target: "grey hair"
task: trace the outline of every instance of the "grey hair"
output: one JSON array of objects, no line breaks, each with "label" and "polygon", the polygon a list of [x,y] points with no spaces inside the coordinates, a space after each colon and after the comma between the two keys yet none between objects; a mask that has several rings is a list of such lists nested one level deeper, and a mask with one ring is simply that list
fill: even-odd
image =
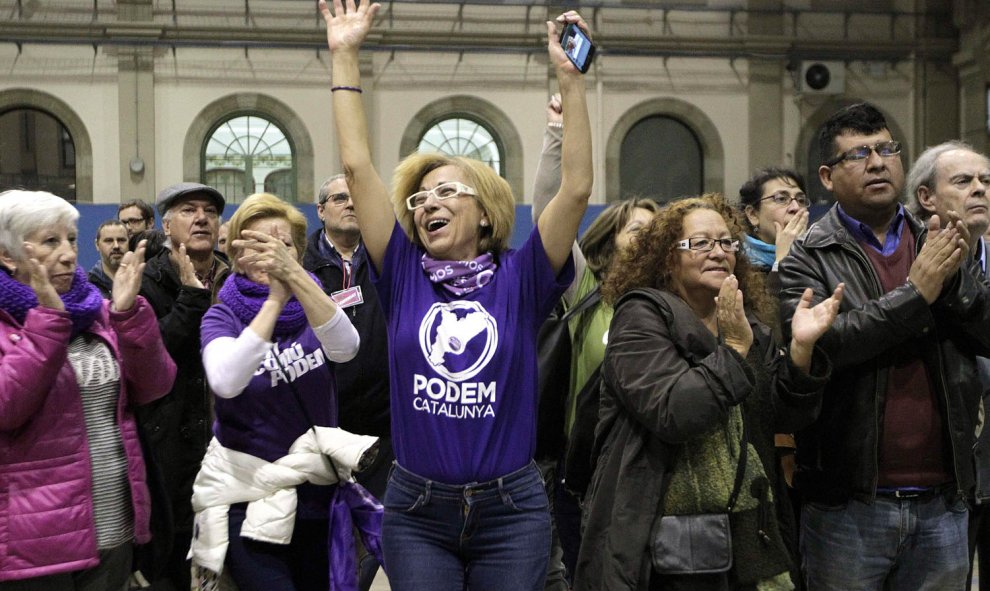
[{"label": "grey hair", "polygon": [[905,188],[906,200],[910,211],[922,219],[926,219],[933,214],[925,209],[919,204],[917,193],[919,188],[923,185],[933,192],[937,181],[938,160],[945,153],[955,150],[963,150],[978,154],[986,158],[966,142],[959,140],[951,140],[928,148],[921,153],[912,166],[906,178]]},{"label": "grey hair", "polygon": [[317,197],[316,203],[320,204],[326,201],[329,197],[329,187],[331,183],[340,180],[346,180],[346,174],[336,174],[326,179],[320,187]]},{"label": "grey hair", "polygon": [[23,244],[27,236],[43,228],[59,225],[75,227],[79,217],[79,211],[64,199],[48,192],[19,190],[9,190],[0,193],[0,250],[15,260],[23,260],[25,256]]}]

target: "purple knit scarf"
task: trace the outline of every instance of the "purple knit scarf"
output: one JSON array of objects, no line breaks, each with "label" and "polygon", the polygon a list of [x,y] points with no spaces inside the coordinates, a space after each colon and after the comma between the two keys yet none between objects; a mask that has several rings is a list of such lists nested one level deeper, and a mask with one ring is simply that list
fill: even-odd
[{"label": "purple knit scarf", "polygon": [[[228,306],[245,325],[249,324],[260,311],[269,294],[269,287],[252,281],[242,274],[237,273],[230,276],[219,291],[218,297],[221,302]],[[273,334],[277,336],[285,336],[297,333],[306,323],[306,318],[302,305],[293,295],[286,304],[276,322]],[[309,275],[317,285],[323,286],[316,277],[310,273]]]},{"label": "purple knit scarf", "polygon": [[[85,271],[77,265],[69,291],[59,296],[71,318],[73,338],[88,328],[100,313],[103,306],[103,299],[97,287],[89,282]],[[39,305],[36,294],[31,287],[13,278],[5,268],[0,274],[0,308],[10,314],[18,323],[23,324],[29,310]]]},{"label": "purple knit scarf", "polygon": [[432,282],[440,285],[445,289],[457,296],[463,296],[483,287],[493,279],[498,266],[492,253],[488,252],[472,260],[464,261],[445,261],[437,260],[424,253],[421,260],[422,267]]}]

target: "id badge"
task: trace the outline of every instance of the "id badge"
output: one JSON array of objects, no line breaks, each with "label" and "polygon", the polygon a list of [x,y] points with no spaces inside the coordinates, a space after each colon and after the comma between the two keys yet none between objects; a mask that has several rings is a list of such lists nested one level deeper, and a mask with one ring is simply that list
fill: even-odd
[{"label": "id badge", "polygon": [[354,286],[347,289],[337,291],[330,294],[330,296],[337,306],[344,309],[364,303],[361,286]]}]

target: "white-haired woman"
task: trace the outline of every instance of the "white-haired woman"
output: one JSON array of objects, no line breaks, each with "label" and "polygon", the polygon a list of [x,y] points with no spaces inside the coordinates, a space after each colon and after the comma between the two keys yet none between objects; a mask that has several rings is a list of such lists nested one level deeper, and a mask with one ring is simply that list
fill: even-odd
[{"label": "white-haired woman", "polygon": [[131,570],[132,543],[148,542],[150,505],[143,463],[132,408],[165,395],[174,381],[175,367],[162,344],[153,311],[138,294],[143,266],[144,245],[124,257],[114,280],[111,300],[105,300],[77,263],[77,210],[63,199],[46,192],[8,191],[0,194],[0,531],[0,589],[62,591],[123,589]]}]

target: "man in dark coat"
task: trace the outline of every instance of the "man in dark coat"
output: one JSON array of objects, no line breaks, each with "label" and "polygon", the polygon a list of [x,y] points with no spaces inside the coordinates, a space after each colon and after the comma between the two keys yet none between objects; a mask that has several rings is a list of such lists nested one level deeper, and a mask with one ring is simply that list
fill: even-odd
[{"label": "man in dark coat", "polygon": [[[802,236],[780,263],[782,326],[785,332],[803,291],[810,286],[818,301],[840,282],[845,285],[844,298],[835,322],[819,343],[832,357],[836,368],[824,394],[821,414],[813,425],[797,433],[798,470],[794,479],[803,499],[801,531],[802,570],[810,589],[894,588],[899,589],[963,589],[968,571],[966,498],[975,486],[972,454],[976,417],[982,391],[975,358],[990,353],[990,295],[969,252],[969,230],[959,210],[922,224],[899,203],[904,180],[901,150],[879,110],[865,102],[838,110],[823,126],[818,139],[823,158],[818,177],[838,202]],[[897,525],[910,514],[910,529]]]},{"label": "man in dark coat", "polygon": [[168,238],[167,247],[147,262],[140,292],[154,308],[165,345],[177,366],[175,385],[169,394],[156,402],[139,409],[138,418],[165,485],[168,506],[153,506],[153,524],[158,523],[154,515],[171,514],[172,535],[163,541],[160,530],[155,555],[161,554],[161,544],[172,543],[163,564],[152,565],[159,573],[149,573],[155,590],[188,590],[190,586],[190,569],[186,557],[193,531],[192,485],[211,436],[211,398],[200,355],[200,324],[228,270],[227,261],[213,249],[217,239],[220,216],[225,204],[224,198],[216,189],[197,183],[180,183],[163,189],[157,196],[156,205],[163,220],[163,229]]}]

